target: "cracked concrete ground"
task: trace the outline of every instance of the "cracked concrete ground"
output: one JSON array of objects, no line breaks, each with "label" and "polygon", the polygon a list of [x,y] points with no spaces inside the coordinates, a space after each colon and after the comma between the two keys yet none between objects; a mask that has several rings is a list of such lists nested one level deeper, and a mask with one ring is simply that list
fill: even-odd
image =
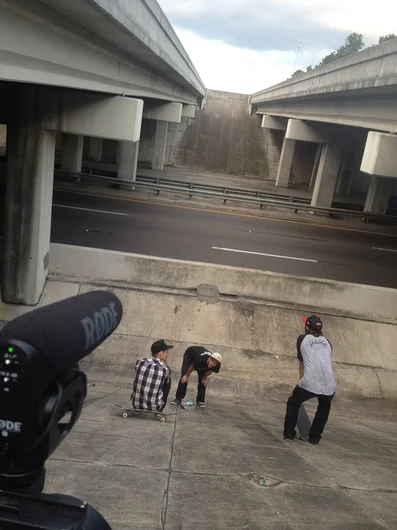
[{"label": "cracked concrete ground", "polygon": [[[287,391],[272,392],[265,400],[246,403],[238,399],[226,399],[209,388],[206,410],[185,411],[180,409],[163,424],[153,417],[121,417],[122,411],[113,404],[129,405],[129,389],[97,385],[91,385],[83,412],[72,433],[47,463],[46,491],[71,494],[84,499],[102,512],[114,530],[141,529],[161,530],[228,529],[306,530],[311,529],[377,530],[397,528],[397,426],[395,422],[395,404],[384,400],[348,401],[336,397],[322,442],[317,447],[298,440],[288,444],[281,437]],[[314,403],[307,406],[310,415],[314,409]],[[175,408],[168,404],[167,412],[175,412]]]}]

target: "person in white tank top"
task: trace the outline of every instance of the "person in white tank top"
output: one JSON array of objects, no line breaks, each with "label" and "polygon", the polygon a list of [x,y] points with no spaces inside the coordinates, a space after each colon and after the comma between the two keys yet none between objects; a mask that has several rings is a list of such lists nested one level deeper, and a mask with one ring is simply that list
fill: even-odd
[{"label": "person in white tank top", "polygon": [[309,399],[318,398],[318,407],[309,432],[309,443],[317,444],[321,439],[324,428],[328,420],[332,400],[337,386],[334,378],[332,366],[332,346],[330,342],[322,333],[323,324],[320,318],[315,315],[301,318],[305,325],[305,334],[299,336],[297,340],[297,355],[299,362],[299,373],[300,379],[287,402],[287,407],[284,425],[284,440],[293,441],[297,433],[295,429],[301,404]]}]

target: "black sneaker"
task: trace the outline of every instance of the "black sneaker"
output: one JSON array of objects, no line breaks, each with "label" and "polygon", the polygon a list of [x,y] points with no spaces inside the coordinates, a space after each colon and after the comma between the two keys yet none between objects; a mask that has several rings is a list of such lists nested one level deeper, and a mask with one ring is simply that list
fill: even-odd
[{"label": "black sneaker", "polygon": [[181,405],[181,399],[179,399],[175,398],[172,402],[171,400],[171,405],[173,405],[177,406]]},{"label": "black sneaker", "polygon": [[309,442],[310,443],[314,445],[318,444],[320,441],[320,439],[318,438],[313,438],[308,440]]},{"label": "black sneaker", "polygon": [[293,442],[294,440],[294,438],[292,437],[284,437],[284,440],[288,442]]}]

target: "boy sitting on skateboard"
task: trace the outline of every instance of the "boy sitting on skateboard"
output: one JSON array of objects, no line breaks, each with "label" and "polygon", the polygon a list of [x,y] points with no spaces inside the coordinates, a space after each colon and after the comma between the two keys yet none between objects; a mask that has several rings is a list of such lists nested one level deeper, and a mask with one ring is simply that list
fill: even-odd
[{"label": "boy sitting on skateboard", "polygon": [[135,369],[136,373],[131,396],[132,406],[133,409],[141,410],[156,411],[161,412],[165,408],[168,396],[171,386],[171,369],[167,366],[168,350],[175,346],[169,344],[163,338],[153,343],[151,347],[152,357],[139,358],[136,362]]},{"label": "boy sitting on skateboard", "polygon": [[333,375],[332,362],[332,346],[322,333],[323,323],[319,317],[314,315],[301,318],[305,325],[305,334],[298,337],[297,342],[297,356],[299,360],[299,372],[300,380],[288,400],[287,404],[284,427],[284,439],[291,442],[297,434],[295,429],[301,404],[309,399],[318,398],[318,407],[309,432],[309,442],[313,444],[319,443],[331,409],[331,403],[336,391],[336,383]]},{"label": "boy sitting on skateboard", "polygon": [[200,408],[206,408],[205,401],[206,388],[208,381],[208,377],[214,372],[219,373],[222,358],[220,354],[216,352],[212,353],[202,346],[191,346],[186,349],[184,354],[181,372],[181,378],[177,389],[176,398],[170,403],[174,405],[180,405],[186,395],[189,377],[195,369],[198,374],[198,386],[196,402]]}]

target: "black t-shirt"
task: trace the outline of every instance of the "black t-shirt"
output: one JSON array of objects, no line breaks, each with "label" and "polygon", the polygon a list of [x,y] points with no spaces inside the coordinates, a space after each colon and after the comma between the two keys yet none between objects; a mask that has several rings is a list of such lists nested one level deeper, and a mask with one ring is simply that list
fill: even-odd
[{"label": "black t-shirt", "polygon": [[302,342],[306,335],[304,334],[300,335],[299,335],[297,339],[297,356],[299,361],[303,362],[303,358],[300,349],[300,345],[301,347]]},{"label": "black t-shirt", "polygon": [[190,346],[186,351],[186,355],[188,356],[196,371],[212,371],[215,373],[219,373],[220,367],[219,363],[214,367],[210,369],[207,364],[207,362],[211,354],[207,349],[201,346]]}]

